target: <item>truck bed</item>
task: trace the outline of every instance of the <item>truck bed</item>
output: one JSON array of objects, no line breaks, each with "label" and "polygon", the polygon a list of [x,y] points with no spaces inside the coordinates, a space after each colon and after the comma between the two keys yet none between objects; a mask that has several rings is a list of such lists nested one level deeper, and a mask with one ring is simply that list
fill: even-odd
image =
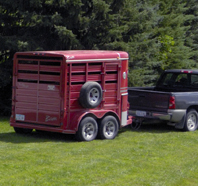
[{"label": "truck bed", "polygon": [[130,106],[129,110],[135,110],[148,111],[167,112],[167,111],[169,107],[169,101],[171,93],[168,92],[154,91],[154,87],[145,88],[135,87],[137,88],[131,87],[129,87],[128,90],[128,99]]}]

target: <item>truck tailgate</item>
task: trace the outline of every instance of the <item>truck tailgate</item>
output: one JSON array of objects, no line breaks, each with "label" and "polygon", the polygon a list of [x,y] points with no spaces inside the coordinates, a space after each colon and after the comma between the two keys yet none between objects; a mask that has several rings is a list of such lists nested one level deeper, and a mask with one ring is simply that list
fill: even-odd
[{"label": "truck tailgate", "polygon": [[139,88],[135,88],[129,87],[128,90],[128,100],[130,105],[130,109],[128,110],[135,110],[146,111],[163,112],[167,112],[167,111],[169,107],[169,101],[171,93],[167,92],[162,92],[150,90]]}]

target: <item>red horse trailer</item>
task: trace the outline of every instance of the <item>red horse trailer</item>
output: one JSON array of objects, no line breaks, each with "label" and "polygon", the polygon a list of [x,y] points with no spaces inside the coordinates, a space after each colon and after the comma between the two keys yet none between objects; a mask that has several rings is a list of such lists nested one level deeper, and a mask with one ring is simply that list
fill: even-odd
[{"label": "red horse trailer", "polygon": [[127,78],[128,70],[128,53],[120,51],[101,51],[76,50],[72,51],[53,51],[31,52],[19,52],[14,55],[13,78],[12,113],[10,120],[10,125],[13,126],[16,133],[30,133],[34,129],[39,130],[72,134],[76,134],[78,140],[85,141],[89,141],[93,140],[98,136],[103,139],[113,139],[117,134],[120,127],[125,126],[132,123],[132,119],[127,115],[128,105],[128,93],[127,86],[128,82]]}]

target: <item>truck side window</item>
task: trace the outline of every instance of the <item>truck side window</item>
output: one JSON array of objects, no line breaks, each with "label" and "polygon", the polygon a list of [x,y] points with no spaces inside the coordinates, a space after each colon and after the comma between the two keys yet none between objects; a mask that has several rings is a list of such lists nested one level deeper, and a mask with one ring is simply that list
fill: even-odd
[{"label": "truck side window", "polygon": [[173,74],[172,73],[168,73],[166,74],[165,74],[159,85],[159,86],[163,86],[168,87],[166,86],[171,86],[172,82],[171,78],[172,80],[172,77]]},{"label": "truck side window", "polygon": [[191,77],[191,85],[198,86],[198,74],[192,74]]},{"label": "truck side window", "polygon": [[187,74],[179,74],[176,79],[176,82],[180,82],[182,80],[187,79]]},{"label": "truck side window", "polygon": [[181,86],[188,85],[188,79],[187,74],[179,74],[176,79],[175,82],[175,86]]}]

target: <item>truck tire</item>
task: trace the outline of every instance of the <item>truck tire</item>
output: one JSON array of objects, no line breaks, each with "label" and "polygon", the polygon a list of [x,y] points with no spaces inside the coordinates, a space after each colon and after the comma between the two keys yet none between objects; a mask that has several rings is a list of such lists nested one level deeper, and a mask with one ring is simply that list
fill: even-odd
[{"label": "truck tire", "polygon": [[196,110],[194,109],[192,109],[188,111],[186,117],[185,125],[184,126],[184,130],[187,131],[195,131],[197,129],[198,125],[198,115]]},{"label": "truck tire", "polygon": [[31,133],[33,129],[22,128],[14,127],[15,132],[19,134],[27,134]]},{"label": "truck tire", "polygon": [[101,121],[100,125],[99,126],[99,135],[98,133],[99,138],[104,139],[114,139],[116,136],[118,132],[118,123],[117,119],[113,116],[108,116],[104,117]]},{"label": "truck tire", "polygon": [[95,139],[97,135],[98,131],[98,127],[97,123],[95,119],[91,117],[86,117],[80,122],[78,130],[76,134],[76,136],[77,140],[82,141],[91,141]]},{"label": "truck tire", "polygon": [[82,87],[80,91],[80,95],[79,100],[81,105],[85,108],[94,108],[98,106],[101,102],[102,98],[102,89],[99,83],[95,82],[86,82]]}]

